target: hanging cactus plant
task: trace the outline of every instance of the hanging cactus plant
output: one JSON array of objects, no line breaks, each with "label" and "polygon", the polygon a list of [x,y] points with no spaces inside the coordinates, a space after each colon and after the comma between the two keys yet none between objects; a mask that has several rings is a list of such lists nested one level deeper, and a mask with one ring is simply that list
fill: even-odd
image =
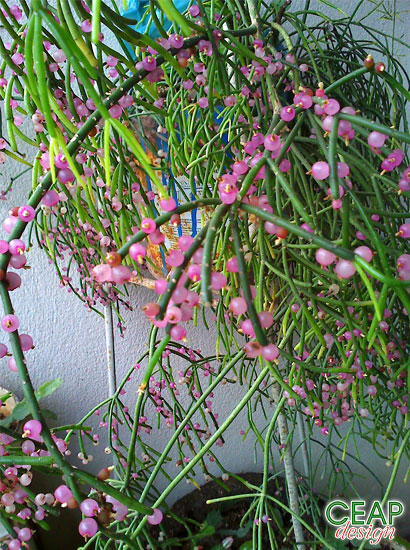
[{"label": "hanging cactus plant", "polygon": [[[230,473],[218,454],[218,446],[229,445],[229,426],[247,409],[249,423],[241,433],[263,453],[261,487],[243,481],[252,521],[247,549],[335,547],[333,532],[323,521],[320,498],[329,499],[354,483],[345,462],[349,440],[369,440],[378,454],[394,466],[381,501],[385,505],[394,486],[400,461],[410,457],[408,420],[410,277],[410,167],[406,151],[410,140],[405,114],[409,97],[407,76],[379,35],[353,16],[329,20],[312,1],[296,13],[289,2],[215,0],[175,3],[163,0],[119,6],[99,0],[34,0],[11,6],[1,0],[0,92],[7,131],[0,140],[0,163],[21,162],[33,181],[25,204],[13,205],[3,223],[5,238],[0,241],[0,292],[4,311],[1,324],[12,345],[0,344],[0,352],[18,378],[31,416],[20,429],[0,424],[0,518],[12,537],[9,550],[17,550],[32,537],[33,526],[19,525],[29,519],[45,527],[46,516],[60,507],[80,508],[83,516],[78,528],[86,548],[158,548],[199,548],[187,517],[178,518],[188,533],[182,540],[168,539],[166,517],[173,517],[168,498],[183,479],[197,486],[213,477],[223,486]],[[31,248],[37,243],[55,265],[63,286],[96,312],[112,306],[123,330],[122,310],[133,306],[128,289],[138,283],[152,288],[152,300],[134,314],[135,324],[152,324],[147,351],[105,401],[68,427],[48,427],[30,377],[31,336],[19,334],[19,312],[12,309],[12,291],[18,292]],[[70,463],[68,445],[77,439],[83,463],[87,463],[89,442],[106,446],[113,464],[94,475]],[[318,494],[312,455],[315,440],[325,449],[330,494]],[[53,494],[37,494],[29,488],[35,470],[51,472],[61,480]],[[190,332],[198,325],[217,334],[210,354],[199,352]],[[289,528],[274,533],[270,520],[287,513]],[[229,403],[227,416],[218,415],[214,391]],[[166,448],[156,447],[154,433],[168,428]],[[293,461],[297,451],[303,454],[305,472],[300,476]],[[245,386],[237,403],[228,395],[233,384]],[[87,423],[98,413],[103,434],[95,433]],[[267,424],[261,428],[252,417],[261,409]],[[286,481],[286,499],[279,498],[280,474]],[[278,483],[278,494],[267,491],[268,483]],[[273,448],[280,449],[281,463],[274,460]]]}]

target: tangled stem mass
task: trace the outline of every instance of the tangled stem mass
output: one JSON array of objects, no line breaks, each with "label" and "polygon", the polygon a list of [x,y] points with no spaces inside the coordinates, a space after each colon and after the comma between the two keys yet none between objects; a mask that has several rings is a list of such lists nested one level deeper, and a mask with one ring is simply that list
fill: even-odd
[{"label": "tangled stem mass", "polygon": [[[407,164],[408,127],[403,115],[409,96],[401,67],[374,31],[352,17],[329,21],[317,11],[318,21],[308,24],[309,0],[304,11],[293,12],[288,4],[210,0],[188,3],[181,14],[170,0],[151,0],[142,26],[101,1],[21,2],[11,6],[1,0],[0,87],[7,132],[0,140],[0,162],[20,162],[32,175],[32,187],[25,205],[12,205],[3,226],[8,238],[0,241],[0,292],[4,313],[0,324],[12,347],[0,343],[0,354],[19,378],[31,417],[21,426],[0,425],[0,518],[11,536],[9,550],[17,550],[33,536],[31,527],[13,528],[11,522],[31,520],[42,526],[57,506],[82,509],[79,531],[87,547],[106,548],[108,538],[123,548],[171,548],[164,533],[158,537],[149,526],[162,523],[167,498],[183,478],[198,486],[199,468],[208,481],[222,471],[222,484],[229,478],[216,449],[229,441],[229,427],[248,410],[248,424],[240,431],[263,452],[263,485],[257,488],[242,480],[251,497],[252,548],[281,547],[277,533],[304,549],[307,536],[332,549],[322,525],[310,447],[316,440],[322,447],[330,493],[352,484],[352,474],[345,462],[348,442],[357,436],[371,442],[376,452],[394,467],[383,498],[385,502],[397,477],[398,461],[408,453],[410,235],[409,210],[410,168]],[[107,304],[117,313],[120,332],[125,332],[122,310],[131,310],[130,284],[152,275],[156,297],[144,306],[144,316],[152,325],[147,351],[121,381],[113,395],[72,425],[49,428],[30,377],[31,336],[18,333],[19,321],[11,300],[34,239],[55,265],[62,286],[99,314]],[[86,444],[100,444],[100,434],[87,424],[99,416],[113,465],[92,476],[68,460],[71,439],[78,439],[84,465],[91,459]],[[191,327],[201,322],[216,335],[213,355],[202,355],[190,338]],[[53,494],[36,494],[29,488],[36,469],[64,476]],[[218,417],[218,400],[236,383],[245,387],[225,418]],[[282,454],[289,507],[277,497],[283,489],[271,452],[275,444]],[[300,477],[295,470],[293,437],[298,424],[306,472]],[[292,533],[269,524],[279,508],[292,518]],[[165,427],[171,434],[164,449],[156,450],[149,435]],[[369,33],[371,42],[355,39],[355,26]],[[263,428],[252,417],[259,408],[269,423]],[[24,134],[22,123],[31,117],[32,133]],[[266,492],[270,478],[277,488],[274,498]],[[179,518],[196,546],[187,518]],[[18,174],[3,192],[3,199],[20,178]],[[157,484],[160,477],[168,483],[162,491]],[[115,48],[105,37],[115,35]]]}]

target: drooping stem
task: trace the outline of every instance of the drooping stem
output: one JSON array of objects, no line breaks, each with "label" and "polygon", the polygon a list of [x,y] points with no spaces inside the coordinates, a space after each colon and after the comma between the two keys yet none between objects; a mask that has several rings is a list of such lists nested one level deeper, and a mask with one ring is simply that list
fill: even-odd
[{"label": "drooping stem", "polygon": [[[215,443],[237,417],[238,415],[247,404],[269,372],[269,367],[265,366],[245,395],[234,408],[228,417],[214,433],[207,442],[193,458],[180,472],[165,489],[153,505],[153,509],[159,507],[166,498],[187,474],[202,458],[205,454]],[[134,532],[134,538],[138,535],[146,522],[146,518],[143,518]]]},{"label": "drooping stem", "polygon": [[[292,519],[296,544],[298,550],[304,550],[304,545],[303,543],[304,539],[303,529],[299,520],[294,516],[300,516],[299,499],[296,481],[296,476],[293,459],[292,447],[292,443],[289,437],[289,432],[286,418],[284,414],[280,413],[277,418],[278,428],[281,447],[283,449],[282,458],[284,466],[286,483],[288,494],[289,507],[292,512]],[[281,398],[280,395],[280,388],[276,381],[272,379],[272,395],[277,407],[279,407]]]},{"label": "drooping stem", "polygon": [[[133,427],[130,440],[127,462],[127,468],[123,484],[125,489],[128,485],[131,475],[134,456],[135,458],[135,447],[139,424],[139,417],[143,398],[148,388],[149,381],[153,371],[166,347],[170,340],[170,335],[166,334],[161,341],[150,359],[144,374],[143,379],[139,387],[137,400],[135,408]],[[158,329],[153,329],[155,335]]]},{"label": "drooping stem", "polygon": [[[10,333],[10,340],[18,374],[21,381],[24,395],[30,407],[33,418],[41,422],[42,428],[41,435],[54,461],[62,471],[66,477],[66,482],[78,502],[81,502],[82,498],[81,494],[73,479],[72,469],[61,454],[56,445],[52,437],[37,399],[33,385],[29,376],[20,342],[18,331],[17,330]],[[13,314],[14,312],[6,285],[6,281],[0,281],[0,293],[5,314]]]}]

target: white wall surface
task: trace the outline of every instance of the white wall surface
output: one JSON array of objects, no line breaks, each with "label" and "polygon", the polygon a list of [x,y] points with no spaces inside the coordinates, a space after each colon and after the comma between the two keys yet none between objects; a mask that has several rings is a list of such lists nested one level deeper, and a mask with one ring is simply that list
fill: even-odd
[{"label": "white wall surface", "polygon": [[[95,314],[86,312],[84,306],[72,295],[60,288],[53,266],[48,263],[46,256],[34,247],[28,256],[29,270],[23,272],[23,286],[12,293],[12,299],[21,323],[21,332],[28,332],[33,336],[36,348],[26,354],[30,374],[35,386],[53,378],[62,377],[64,382],[61,388],[46,401],[47,406],[57,413],[61,424],[71,423],[82,417],[89,409],[107,396],[107,383],[104,326],[103,320]],[[124,340],[116,333],[117,377],[119,381],[146,348],[149,325],[140,311],[141,306],[152,299],[152,292],[139,287],[131,289],[131,301],[135,311],[125,314],[127,329]],[[243,443],[238,431],[247,424],[243,416],[231,426],[225,446],[220,449],[219,455],[227,469],[235,472],[260,471],[261,465],[254,462],[253,446],[255,439],[251,436]],[[4,219],[10,206],[25,204],[26,196],[31,184],[28,173],[16,182],[6,201],[0,203],[0,220]],[[225,418],[244,391],[239,387],[225,386],[214,398],[214,410],[219,413],[219,418]],[[214,335],[201,327],[189,330],[189,343],[205,352],[212,351]],[[381,460],[377,459],[369,446],[364,444],[359,447],[363,458],[371,469],[375,470],[385,481],[392,471]],[[14,391],[21,396],[17,375],[8,370],[6,360],[2,358],[0,368],[0,385]],[[5,165],[1,166],[0,190],[8,185],[10,177],[15,176],[21,168],[8,159]],[[406,468],[404,464],[398,477],[394,495],[404,499],[410,507],[410,492],[402,482]],[[401,20],[396,20],[396,35],[409,42],[409,13],[403,13]],[[88,450],[96,457],[91,468],[97,470],[103,464],[110,464],[109,459],[103,452],[103,444]],[[392,33],[392,22],[381,19],[375,12],[368,22],[387,33]],[[376,486],[363,471],[364,477],[362,483],[365,496],[378,498]],[[357,3],[351,0],[333,2],[350,14]],[[409,71],[409,53],[398,46],[397,53]],[[410,8],[408,0],[397,0],[396,9],[402,12]],[[311,5],[321,9],[330,15],[334,12],[323,3],[313,0]],[[161,431],[156,440],[158,445],[164,444],[171,432]],[[136,378],[128,398],[131,403],[139,384]],[[185,484],[180,484],[174,498],[191,488]],[[304,6],[304,0],[293,0],[293,11]],[[0,239],[5,236],[1,228]],[[322,480],[322,486],[326,486],[326,480]],[[172,465],[170,472],[176,471]],[[262,417],[259,424],[264,425]]]}]

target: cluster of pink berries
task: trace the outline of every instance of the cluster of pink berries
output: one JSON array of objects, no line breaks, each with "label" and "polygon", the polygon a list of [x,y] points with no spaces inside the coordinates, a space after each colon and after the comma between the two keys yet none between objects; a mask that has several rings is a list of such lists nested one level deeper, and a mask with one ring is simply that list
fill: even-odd
[{"label": "cluster of pink berries", "polygon": [[[3,476],[0,480],[0,505],[6,513],[15,515],[24,521],[30,519],[36,522],[40,522],[47,516],[47,507],[58,505],[72,509],[77,508],[78,504],[68,486],[64,484],[57,487],[53,493],[29,495],[25,488],[32,484],[33,477],[31,466],[10,466],[4,470]],[[94,536],[98,529],[98,524],[108,524],[112,521],[124,521],[129,512],[127,507],[114,498],[108,495],[104,497],[100,493],[98,502],[92,498],[86,498],[79,505],[84,518],[79,525],[79,533],[86,538]],[[23,427],[23,438],[20,446],[22,454],[32,457],[39,456],[39,457],[50,456],[49,452],[41,448],[43,441],[42,434],[42,424],[36,419],[26,421]],[[9,550],[17,550],[32,538],[33,532],[30,528],[25,527],[20,529],[16,527],[16,537],[9,542]],[[16,451],[17,440],[1,432],[0,437],[0,458]],[[147,517],[148,524],[157,525],[163,520],[163,514],[160,509],[154,509],[153,514]],[[64,440],[53,435],[54,442],[59,451],[63,454],[67,452],[67,445]],[[98,472],[98,479],[105,482],[110,476],[110,468],[104,468]]]}]

